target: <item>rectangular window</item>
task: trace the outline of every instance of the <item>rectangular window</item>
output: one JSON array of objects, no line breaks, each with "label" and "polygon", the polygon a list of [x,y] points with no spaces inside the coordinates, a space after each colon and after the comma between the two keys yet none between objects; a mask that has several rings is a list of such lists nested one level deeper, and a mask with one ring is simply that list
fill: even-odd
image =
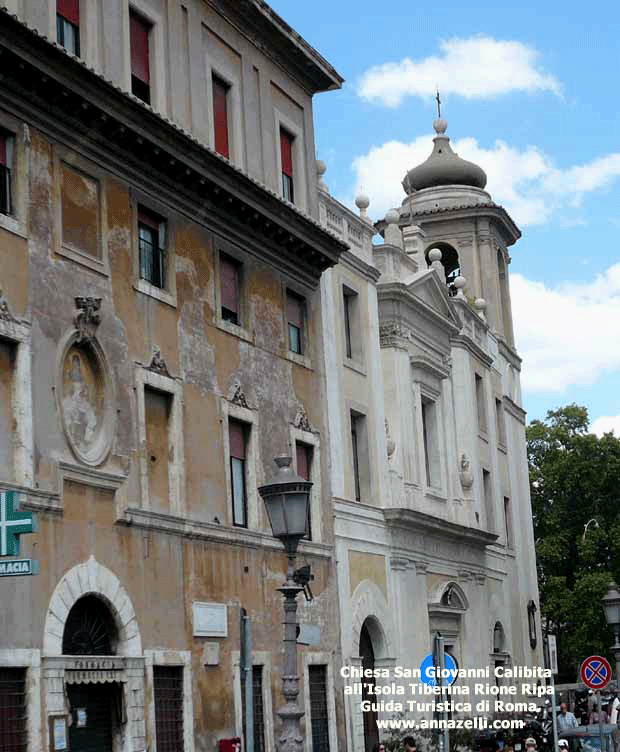
[{"label": "rectangular window", "polygon": [[323,665],[308,665],[309,685],[311,729],[312,737],[311,749],[315,752],[330,752],[329,737],[329,725],[327,695],[327,666]]},{"label": "rectangular window", "polygon": [[294,136],[284,129],[280,128],[281,167],[282,171],[282,189],[284,199],[294,204],[293,156],[293,148]]},{"label": "rectangular window", "polygon": [[496,417],[497,439],[498,443],[502,445],[506,445],[506,438],[505,421],[503,407],[501,399],[495,399],[496,413]]},{"label": "rectangular window", "polygon": [[147,20],[133,11],[130,11],[130,37],[131,59],[131,89],[133,94],[145,102],[150,104],[150,62],[149,39],[152,26]]},{"label": "rectangular window", "polygon": [[506,544],[508,548],[512,549],[514,545],[512,527],[512,516],[510,501],[510,497],[504,497],[504,510],[505,526]]},{"label": "rectangular window", "polygon": [[247,424],[231,419],[228,424],[229,432],[230,466],[233,515],[233,525],[247,527],[246,461],[248,428]]},{"label": "rectangular window", "polygon": [[[313,447],[301,442],[296,442],[297,474],[305,480],[310,482],[311,478],[311,474],[313,453]],[[311,506],[309,502],[308,508],[307,531],[306,538],[311,540],[312,536],[311,529]]]},{"label": "rectangular window", "polygon": [[61,207],[62,243],[69,248],[99,259],[101,254],[100,231],[100,187],[98,181],[73,169],[65,164],[61,164]]},{"label": "rectangular window", "polygon": [[345,350],[347,358],[353,358],[353,329],[354,312],[353,310],[355,303],[356,294],[343,286],[344,318],[345,340]]},{"label": "rectangular window", "polygon": [[156,737],[156,752],[177,752],[184,749],[183,716],[183,666],[153,666],[153,673]]},{"label": "rectangular window", "polygon": [[439,455],[438,428],[437,413],[437,404],[432,400],[423,397],[421,407],[423,438],[423,444],[425,464],[426,482],[427,486],[438,488],[441,484],[440,478]]},{"label": "rectangular window", "polygon": [[475,376],[475,392],[477,412],[478,422],[478,428],[481,433],[487,433],[487,424],[486,407],[484,389],[484,382],[482,377],[476,373]]},{"label": "rectangular window", "polygon": [[213,113],[214,117],[214,134],[215,150],[220,154],[228,158],[230,156],[229,151],[229,132],[228,109],[228,102],[230,86],[215,75],[212,78]]},{"label": "rectangular window", "polygon": [[356,501],[368,500],[370,492],[370,478],[368,441],[366,423],[366,416],[351,409],[350,414],[352,466],[353,476],[353,490]]},{"label": "rectangular window", "polygon": [[26,668],[1,667],[0,672],[0,749],[4,752],[21,752],[27,749],[28,740],[27,735],[26,673]]},{"label": "rectangular window", "polygon": [[305,312],[305,298],[287,290],[286,297],[289,349],[292,353],[303,354],[305,349],[304,335]]},{"label": "rectangular window", "polygon": [[165,289],[166,285],[166,221],[152,212],[142,207],[138,207],[138,225],[140,268],[140,277],[158,288]]},{"label": "rectangular window", "polygon": [[265,725],[263,695],[263,666],[253,666],[252,673],[253,720],[254,752],[265,752]]},{"label": "rectangular window", "polygon": [[7,132],[0,130],[0,214],[4,214],[8,215],[12,213],[12,181],[13,161],[14,139],[13,135]]},{"label": "rectangular window", "polygon": [[15,416],[14,394],[16,385],[16,364],[18,345],[11,341],[0,338],[0,477],[13,479],[15,472],[15,450],[14,446],[15,440],[14,432]]},{"label": "rectangular window", "polygon": [[169,511],[170,484],[169,471],[169,426],[173,395],[145,385],[144,395],[146,440],[146,452],[148,471],[148,487],[151,507],[160,511]]},{"label": "rectangular window", "polygon": [[490,531],[495,529],[495,517],[493,507],[493,498],[490,472],[483,468],[482,473],[482,479],[484,503],[487,517],[487,527]]},{"label": "rectangular window", "polygon": [[220,279],[221,315],[222,319],[236,325],[240,325],[240,287],[241,265],[238,261],[221,252],[219,257]]},{"label": "rectangular window", "polygon": [[69,52],[77,56],[80,56],[80,44],[79,25],[80,21],[79,8],[79,0],[57,0],[57,42]]}]

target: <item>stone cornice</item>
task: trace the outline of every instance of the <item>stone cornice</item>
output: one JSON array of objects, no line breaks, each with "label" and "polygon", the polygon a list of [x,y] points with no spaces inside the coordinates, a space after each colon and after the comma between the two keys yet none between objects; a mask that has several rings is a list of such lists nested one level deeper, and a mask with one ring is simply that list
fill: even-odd
[{"label": "stone cornice", "polygon": [[413,213],[413,220],[416,224],[420,224],[419,219],[423,222],[434,221],[445,221],[445,214],[449,212],[451,220],[464,219],[473,214],[479,216],[488,216],[496,220],[501,226],[506,236],[507,245],[513,245],[521,236],[521,232],[506,210],[493,202],[466,204],[429,209]]},{"label": "stone cornice", "polygon": [[525,410],[518,405],[508,396],[504,394],[503,399],[504,406],[507,412],[524,425],[526,424],[526,420],[527,414]]},{"label": "stone cornice", "polygon": [[384,509],[384,515],[388,525],[423,533],[430,537],[467,543],[475,547],[483,549],[492,544],[498,539],[498,535],[487,531],[461,525],[448,520],[435,517],[415,510],[403,508]]},{"label": "stone cornice", "polygon": [[375,286],[382,273],[375,267],[365,262],[353,253],[350,251],[345,251],[340,257],[340,262],[349,268],[354,272],[360,275]]},{"label": "stone cornice", "polygon": [[163,117],[155,113],[151,108],[107,81],[79,60],[45,39],[5,11],[0,10],[0,103],[50,137],[82,151],[89,158],[131,182],[143,185],[190,218],[243,243],[244,247],[307,285],[316,286],[323,270],[335,264],[347,245],[313,219]]},{"label": "stone cornice", "polygon": [[392,300],[410,308],[444,331],[449,335],[454,335],[458,333],[460,329],[454,322],[443,316],[426,303],[416,296],[412,292],[404,282],[393,282],[380,283],[377,288],[379,303]]},{"label": "stone cornice", "polygon": [[513,367],[519,371],[521,370],[522,359],[518,355],[514,349],[502,338],[498,338],[498,348],[499,352]]},{"label": "stone cornice", "polygon": [[468,336],[461,334],[457,334],[451,338],[451,342],[452,346],[468,350],[476,358],[487,368],[493,364],[494,360],[485,350],[478,345]]}]

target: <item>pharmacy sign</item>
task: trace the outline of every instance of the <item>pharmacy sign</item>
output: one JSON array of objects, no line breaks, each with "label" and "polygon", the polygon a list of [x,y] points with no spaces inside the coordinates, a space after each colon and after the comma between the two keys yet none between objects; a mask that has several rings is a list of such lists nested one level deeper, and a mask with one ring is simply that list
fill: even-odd
[{"label": "pharmacy sign", "polygon": [[19,535],[27,533],[35,532],[35,523],[33,515],[19,510],[18,493],[11,491],[0,491],[0,556],[19,556]]}]

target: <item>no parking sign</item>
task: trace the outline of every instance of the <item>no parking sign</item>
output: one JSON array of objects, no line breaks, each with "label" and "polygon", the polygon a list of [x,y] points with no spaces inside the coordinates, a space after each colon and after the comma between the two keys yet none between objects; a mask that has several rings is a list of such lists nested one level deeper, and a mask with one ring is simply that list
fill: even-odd
[{"label": "no parking sign", "polygon": [[590,656],[581,664],[580,675],[582,680],[587,687],[594,690],[600,690],[606,687],[612,677],[612,670],[610,664],[604,657],[598,656]]}]

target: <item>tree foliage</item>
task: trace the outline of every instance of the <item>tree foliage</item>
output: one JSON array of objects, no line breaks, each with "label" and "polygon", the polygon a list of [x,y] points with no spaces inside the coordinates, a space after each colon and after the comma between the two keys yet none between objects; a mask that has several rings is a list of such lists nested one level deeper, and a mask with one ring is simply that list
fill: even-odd
[{"label": "tree foliage", "polygon": [[609,433],[600,438],[588,432],[589,420],[586,408],[573,404],[547,413],[544,421],[534,420],[527,428],[528,457],[543,626],[558,636],[559,682],[577,682],[580,663],[589,655],[597,653],[612,659],[610,648],[614,638],[606,623],[601,601],[611,580],[620,581],[620,440]]}]

